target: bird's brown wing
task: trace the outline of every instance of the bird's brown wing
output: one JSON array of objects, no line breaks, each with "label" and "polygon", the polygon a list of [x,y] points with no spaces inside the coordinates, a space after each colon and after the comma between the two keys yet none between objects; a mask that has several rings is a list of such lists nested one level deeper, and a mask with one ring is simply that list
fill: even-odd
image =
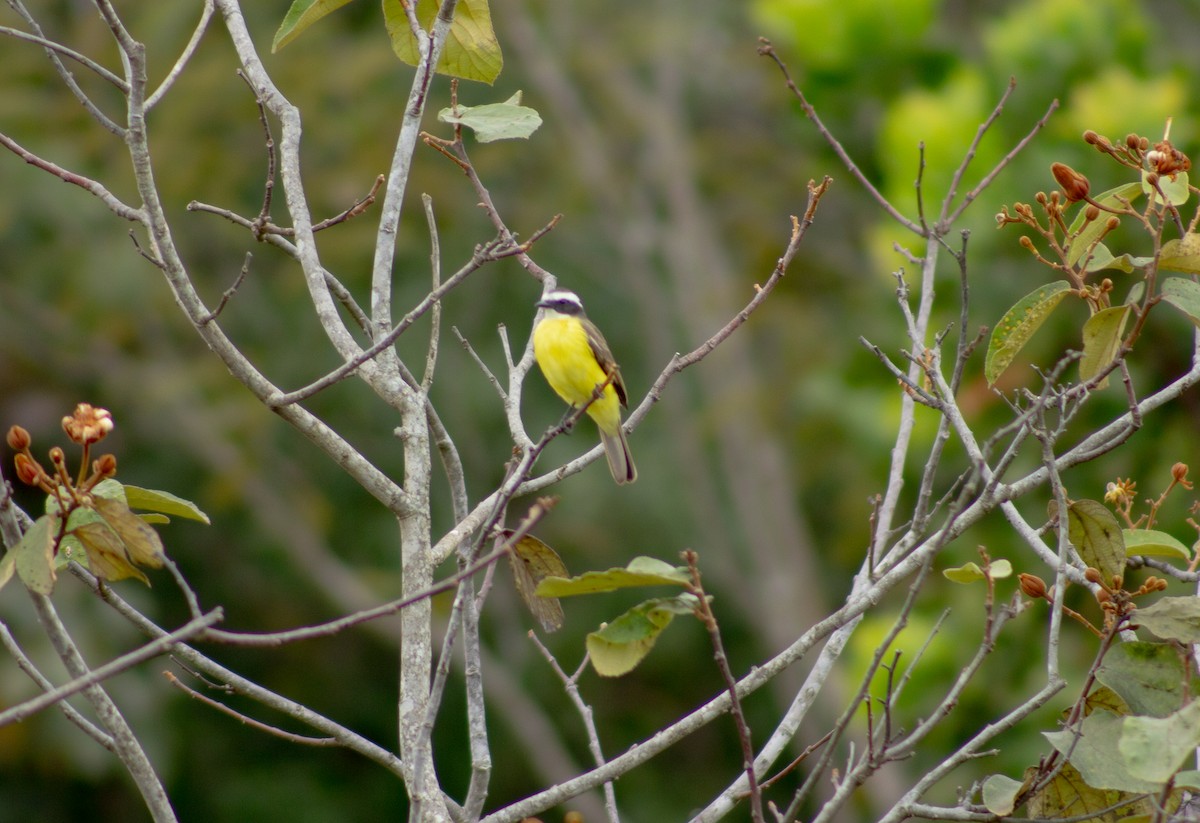
[{"label": "bird's brown wing", "polygon": [[622,406],[628,407],[626,390],[617,365],[603,335],[591,321],[585,318],[581,318],[587,337],[592,352],[605,374],[613,376],[612,383]]}]

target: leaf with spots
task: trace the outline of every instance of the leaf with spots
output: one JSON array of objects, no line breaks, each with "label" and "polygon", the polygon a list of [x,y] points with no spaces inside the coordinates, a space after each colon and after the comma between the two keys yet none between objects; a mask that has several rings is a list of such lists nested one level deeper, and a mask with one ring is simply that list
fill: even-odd
[{"label": "leaf with spots", "polygon": [[1009,367],[1016,356],[1066,295],[1072,291],[1072,285],[1066,281],[1057,281],[1041,287],[1018,301],[1002,318],[992,333],[985,362],[985,375],[989,385],[994,384],[1000,375]]}]

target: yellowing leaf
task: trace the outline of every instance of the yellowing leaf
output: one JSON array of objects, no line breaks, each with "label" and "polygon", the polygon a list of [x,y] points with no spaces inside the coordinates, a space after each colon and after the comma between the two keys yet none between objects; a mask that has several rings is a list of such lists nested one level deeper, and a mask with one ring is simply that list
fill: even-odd
[{"label": "yellowing leaf", "polygon": [[112,582],[133,576],[149,586],[149,578],[132,564],[123,542],[114,530],[105,522],[96,521],[82,525],[74,529],[73,535],[83,547],[86,558],[86,566],[98,577]]},{"label": "yellowing leaf", "polygon": [[995,382],[1067,293],[1073,291],[1070,283],[1062,280],[1041,287],[1018,301],[1001,319],[992,333],[985,362],[985,375],[989,385]]},{"label": "yellowing leaf", "polygon": [[536,591],[539,596],[563,597],[575,595],[609,592],[623,588],[663,585],[686,586],[692,581],[687,567],[674,567],[658,559],[643,556],[635,558],[624,568],[613,568],[606,571],[592,571],[572,578],[548,577],[539,584]]},{"label": "yellowing leaf", "polygon": [[160,537],[154,529],[131,512],[127,505],[119,501],[94,496],[93,501],[95,509],[121,540],[129,560],[136,564],[159,568],[163,566],[164,552]]},{"label": "yellowing leaf", "polygon": [[[451,28],[436,68],[440,74],[492,84],[503,67],[503,56],[492,26],[490,11],[487,0],[458,0],[451,23]],[[416,39],[399,0],[383,0],[385,23],[394,53],[406,64],[417,66],[421,59]],[[434,0],[415,0],[417,20],[426,32],[431,31],[440,4]]]},{"label": "yellowing leaf", "polygon": [[[511,547],[509,553],[510,563],[514,576],[516,588],[520,597],[545,631],[554,632],[564,624],[564,614],[558,598],[537,595],[536,589],[541,580],[552,576],[564,579],[568,572],[560,556],[548,545],[536,537],[527,534]],[[505,539],[510,535],[502,535],[500,539]]]},{"label": "yellowing leaf", "polygon": [[658,637],[677,614],[691,614],[699,603],[694,595],[684,594],[677,597],[657,599],[644,602],[626,612],[601,629],[586,636],[586,645],[593,667],[600,676],[617,677],[626,674],[638,665],[652,649]]},{"label": "yellowing leaf", "polygon": [[294,0],[275,35],[272,45],[273,53],[284,47],[317,21],[332,12],[350,2],[350,0]]},{"label": "yellowing leaf", "polygon": [[460,105],[453,108],[443,108],[437,117],[440,121],[467,127],[473,130],[479,142],[485,143],[503,139],[526,139],[541,125],[542,121],[537,111],[531,108],[519,105],[521,93],[517,92],[507,102],[469,107]]},{"label": "yellowing leaf", "polygon": [[[1079,366],[1081,380],[1085,382],[1090,380],[1113,362],[1120,348],[1126,323],[1130,313],[1130,307],[1126,305],[1107,308],[1097,312],[1088,319],[1083,328],[1083,353]],[[1104,389],[1109,383],[1107,376],[1097,385],[1097,389]]]},{"label": "yellowing leaf", "polygon": [[1193,274],[1200,274],[1200,234],[1189,233],[1181,238],[1172,239],[1163,244],[1159,259],[1159,268]]}]

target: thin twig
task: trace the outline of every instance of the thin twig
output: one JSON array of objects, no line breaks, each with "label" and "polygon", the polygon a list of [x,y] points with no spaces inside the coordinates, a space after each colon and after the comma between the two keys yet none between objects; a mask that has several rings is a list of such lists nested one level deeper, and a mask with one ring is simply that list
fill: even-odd
[{"label": "thin twig", "polygon": [[218,711],[236,719],[243,724],[292,743],[318,747],[341,746],[342,742],[333,737],[314,737],[291,733],[249,717],[193,689],[182,682],[171,671],[163,671],[163,676],[174,686],[195,699]]},{"label": "thin twig", "polygon": [[721,637],[719,627],[701,580],[697,552],[687,549],[682,555],[690,574],[691,581],[688,591],[697,598],[696,615],[708,631],[713,649],[713,657],[730,697],[730,711],[734,721],[742,751],[744,769],[748,786],[751,816],[754,823],[764,823],[762,795],[758,782],[753,743],[750,730],[743,711],[737,688],[737,681],[731,670]]}]

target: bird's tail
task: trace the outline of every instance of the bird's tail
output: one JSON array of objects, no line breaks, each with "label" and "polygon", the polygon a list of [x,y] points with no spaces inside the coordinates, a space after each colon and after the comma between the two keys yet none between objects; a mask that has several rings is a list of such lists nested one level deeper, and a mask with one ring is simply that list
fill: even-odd
[{"label": "bird's tail", "polygon": [[608,464],[615,482],[620,485],[634,482],[637,478],[637,473],[623,429],[618,422],[615,432],[611,434],[601,430],[601,438]]}]

